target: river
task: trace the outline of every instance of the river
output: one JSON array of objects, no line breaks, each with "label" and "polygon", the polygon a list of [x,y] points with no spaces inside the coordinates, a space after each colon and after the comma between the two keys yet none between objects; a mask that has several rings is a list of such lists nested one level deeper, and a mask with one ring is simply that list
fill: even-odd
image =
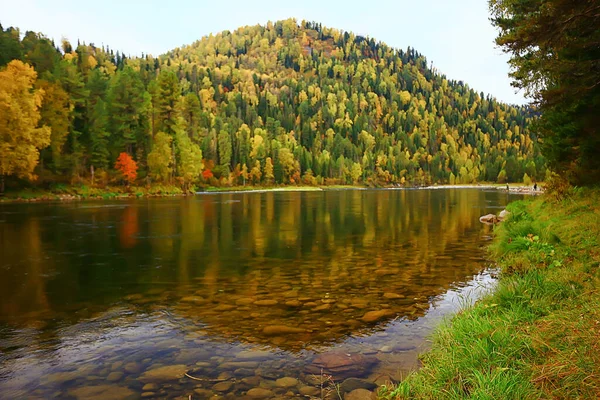
[{"label": "river", "polygon": [[227,398],[323,397],[330,392],[342,394],[356,388],[397,381],[419,365],[418,354],[427,349],[427,337],[441,320],[493,287],[493,264],[486,259],[485,247],[491,238],[492,228],[477,221],[481,215],[499,212],[508,202],[522,197],[497,190],[445,189],[437,190],[330,190],[318,192],[281,192],[202,194],[193,197],[35,204],[0,204],[0,399],[34,398],[115,399],[141,398]]}]

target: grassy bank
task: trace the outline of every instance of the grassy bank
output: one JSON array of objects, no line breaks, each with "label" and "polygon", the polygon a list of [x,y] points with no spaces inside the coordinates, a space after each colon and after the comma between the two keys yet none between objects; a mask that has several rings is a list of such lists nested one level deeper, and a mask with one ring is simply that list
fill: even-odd
[{"label": "grassy bank", "polygon": [[491,251],[501,267],[501,277],[496,291],[439,328],[433,336],[433,349],[422,357],[423,367],[395,387],[383,389],[383,398],[416,399],[459,399],[466,398],[489,399],[588,398],[600,398],[600,294],[598,290],[600,273],[600,190],[574,189],[563,194],[559,199],[547,196],[510,204],[508,210],[512,213],[508,221],[498,226]]},{"label": "grassy bank", "polygon": [[166,196],[172,196],[183,195],[186,193],[177,186],[167,185],[153,185],[145,187],[133,186],[128,187],[124,186],[109,186],[100,188],[84,185],[55,185],[49,189],[29,188],[18,190],[7,191],[4,196],[0,197],[0,202],[16,202],[70,200],[102,199],[106,200],[118,198],[143,197]]}]

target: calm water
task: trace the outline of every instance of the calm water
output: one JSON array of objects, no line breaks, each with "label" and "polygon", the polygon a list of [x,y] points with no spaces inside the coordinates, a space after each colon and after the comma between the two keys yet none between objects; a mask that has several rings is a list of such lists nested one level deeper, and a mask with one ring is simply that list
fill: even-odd
[{"label": "calm water", "polygon": [[498,211],[517,197],[504,192],[468,189],[435,190],[363,190],[209,194],[192,197],[105,202],[0,205],[0,398],[186,398],[207,398],[217,394],[225,398],[316,397],[351,376],[380,384],[399,379],[409,370],[418,366],[417,355],[426,348],[426,337],[438,321],[491,285],[484,249],[492,230],[478,221],[480,215]]}]

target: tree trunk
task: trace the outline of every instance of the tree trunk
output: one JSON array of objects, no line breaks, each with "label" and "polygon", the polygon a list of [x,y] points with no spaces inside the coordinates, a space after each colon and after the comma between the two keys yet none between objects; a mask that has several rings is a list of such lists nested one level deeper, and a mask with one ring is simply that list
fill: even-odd
[{"label": "tree trunk", "polygon": [[4,196],[5,186],[5,177],[2,173],[2,175],[0,175],[0,196]]}]

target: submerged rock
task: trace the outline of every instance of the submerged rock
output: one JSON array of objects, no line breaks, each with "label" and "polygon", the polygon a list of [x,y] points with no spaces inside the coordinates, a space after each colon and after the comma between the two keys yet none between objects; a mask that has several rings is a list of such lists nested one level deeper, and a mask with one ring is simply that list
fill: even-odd
[{"label": "submerged rock", "polygon": [[374,383],[370,381],[362,379],[356,378],[349,378],[344,380],[340,386],[340,390],[344,392],[351,392],[357,389],[375,390],[378,386]]},{"label": "submerged rock", "polygon": [[298,380],[294,378],[290,377],[286,377],[275,380],[275,384],[276,386],[282,388],[288,388],[296,386],[298,384]]},{"label": "submerged rock", "polygon": [[316,357],[311,364],[306,367],[306,372],[311,374],[318,375],[322,372],[332,376],[334,380],[340,380],[352,377],[361,377],[366,375],[374,365],[380,361],[375,357],[358,354],[349,354],[336,352],[322,354]]},{"label": "submerged rock", "polygon": [[117,400],[125,400],[135,396],[135,392],[129,388],[110,385],[97,385],[95,386],[90,386],[80,387],[70,390],[69,394],[77,399],[86,400],[102,400],[106,399]]},{"label": "submerged rock", "polygon": [[250,389],[247,393],[247,396],[254,399],[262,399],[271,397],[275,394],[270,390],[262,388],[252,388],[254,389]]},{"label": "submerged rock", "polygon": [[174,380],[182,378],[185,374],[187,370],[186,366],[182,364],[175,365],[159,367],[148,370],[138,378],[142,381],[157,381]]},{"label": "submerged rock", "polygon": [[344,398],[346,400],[375,400],[378,398],[377,397],[376,393],[370,391],[365,389],[357,389],[345,395]]},{"label": "submerged rock", "polygon": [[293,327],[282,325],[272,325],[266,326],[263,330],[263,334],[271,335],[275,336],[285,334],[291,334],[304,333],[307,331],[302,328]]},{"label": "submerged rock", "polygon": [[361,319],[365,322],[375,322],[386,317],[393,315],[392,311],[388,309],[384,309],[382,310],[370,311],[364,314],[362,318]]}]

